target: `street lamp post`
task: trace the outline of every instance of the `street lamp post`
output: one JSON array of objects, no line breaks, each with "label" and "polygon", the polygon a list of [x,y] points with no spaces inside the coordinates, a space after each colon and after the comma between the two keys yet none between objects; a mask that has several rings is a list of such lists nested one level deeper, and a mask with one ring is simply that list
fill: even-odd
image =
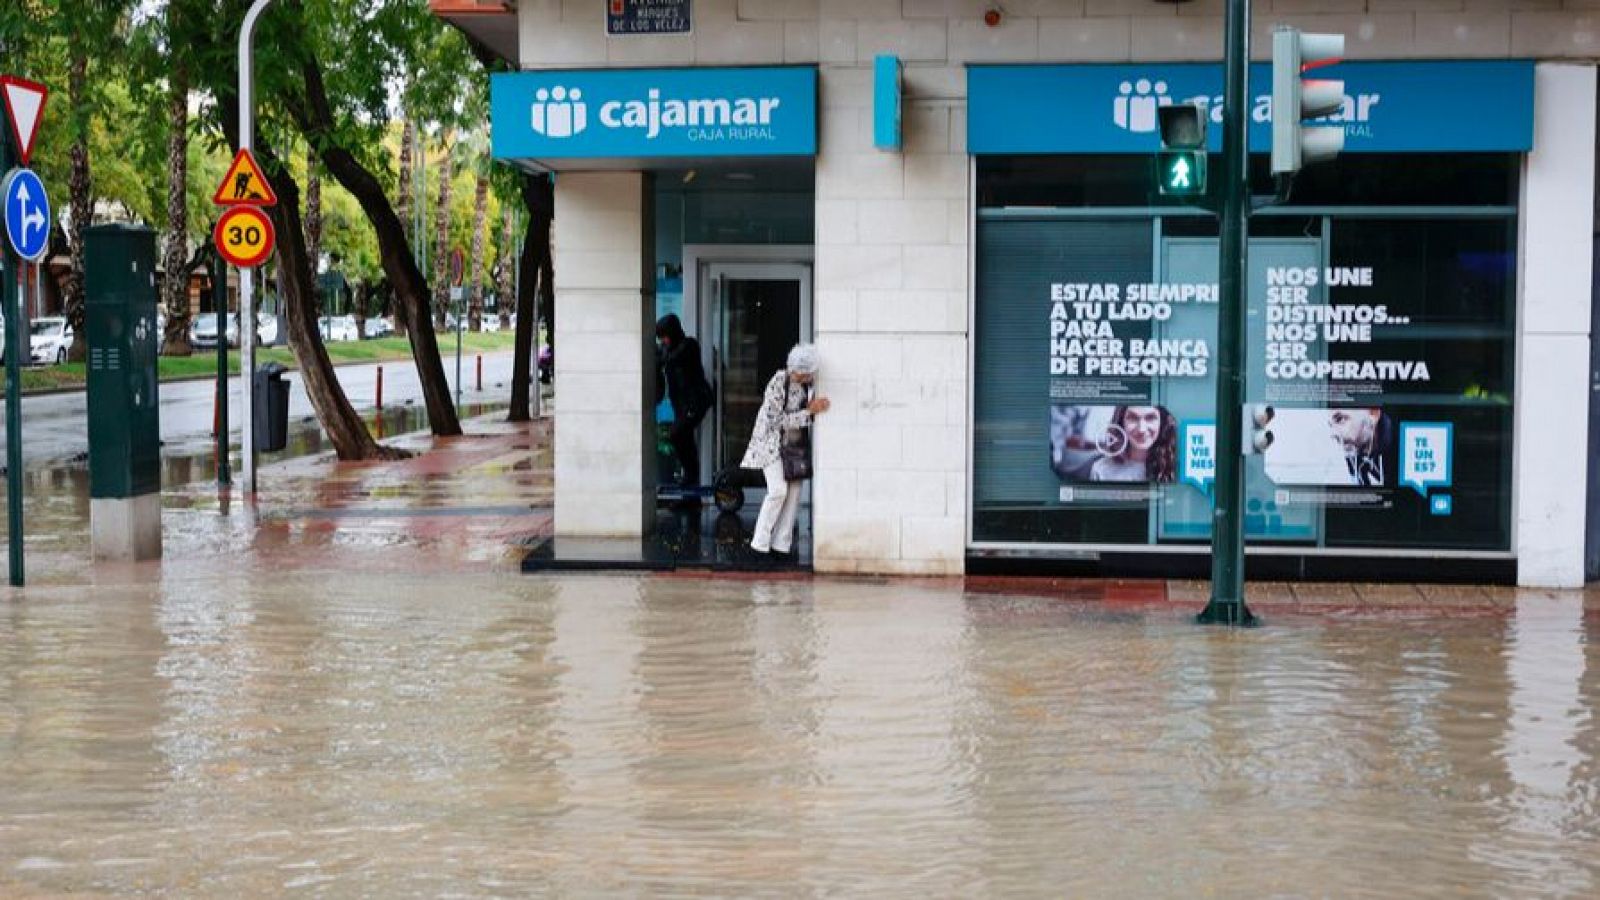
[{"label": "street lamp post", "polygon": [[[253,385],[256,331],[253,269],[240,267],[239,331],[242,359],[241,385],[242,395],[242,472],[246,497],[253,497],[257,489],[257,463],[254,436],[254,406]],[[258,19],[272,0],[254,0],[245,16],[240,30],[238,51],[239,55],[238,90],[239,98],[239,140],[241,149],[253,152],[253,38]],[[226,328],[219,326],[219,340],[226,342]]]}]

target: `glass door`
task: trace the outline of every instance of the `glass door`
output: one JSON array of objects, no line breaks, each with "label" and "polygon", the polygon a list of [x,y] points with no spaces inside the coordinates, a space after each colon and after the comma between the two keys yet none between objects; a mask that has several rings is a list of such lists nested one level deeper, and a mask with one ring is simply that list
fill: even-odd
[{"label": "glass door", "polygon": [[718,470],[739,464],[748,443],[765,387],[772,374],[784,366],[791,346],[810,337],[810,266],[790,263],[721,263],[708,265],[709,295],[715,298],[712,363],[718,397],[715,431],[716,459],[708,461]]}]

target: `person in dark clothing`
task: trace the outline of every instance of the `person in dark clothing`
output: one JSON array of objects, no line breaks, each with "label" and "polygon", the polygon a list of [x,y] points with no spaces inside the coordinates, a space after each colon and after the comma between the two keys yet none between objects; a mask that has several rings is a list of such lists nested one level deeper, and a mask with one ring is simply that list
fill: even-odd
[{"label": "person in dark clothing", "polygon": [[695,339],[687,336],[677,315],[669,313],[657,322],[658,357],[657,402],[664,396],[670,401],[675,417],[668,435],[682,470],[682,487],[689,488],[699,485],[700,462],[696,436],[698,427],[713,405],[713,393],[703,369],[700,345]]}]

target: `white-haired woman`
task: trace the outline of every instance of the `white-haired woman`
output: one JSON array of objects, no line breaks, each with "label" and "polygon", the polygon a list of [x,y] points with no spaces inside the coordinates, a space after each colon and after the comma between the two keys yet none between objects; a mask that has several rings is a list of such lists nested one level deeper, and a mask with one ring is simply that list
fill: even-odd
[{"label": "white-haired woman", "polygon": [[802,443],[814,417],[830,409],[829,399],[814,395],[814,384],[819,362],[816,348],[809,344],[798,344],[788,354],[786,367],[776,372],[766,386],[749,445],[740,466],[763,471],[768,490],[759,513],[750,545],[752,551],[764,557],[771,553],[787,554],[791,548],[800,494],[799,482],[786,478],[781,449],[786,444],[793,446]]}]

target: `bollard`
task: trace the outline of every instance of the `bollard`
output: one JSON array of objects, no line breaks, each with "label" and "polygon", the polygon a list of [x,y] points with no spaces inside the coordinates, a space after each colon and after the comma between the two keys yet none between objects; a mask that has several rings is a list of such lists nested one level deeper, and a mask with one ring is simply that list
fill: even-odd
[{"label": "bollard", "polygon": [[383,404],[383,367],[379,364],[376,371],[376,380],[375,403],[376,408],[381,411]]},{"label": "bollard", "polygon": [[476,355],[476,390],[481,393],[483,389],[482,384],[483,369],[482,354]]}]

